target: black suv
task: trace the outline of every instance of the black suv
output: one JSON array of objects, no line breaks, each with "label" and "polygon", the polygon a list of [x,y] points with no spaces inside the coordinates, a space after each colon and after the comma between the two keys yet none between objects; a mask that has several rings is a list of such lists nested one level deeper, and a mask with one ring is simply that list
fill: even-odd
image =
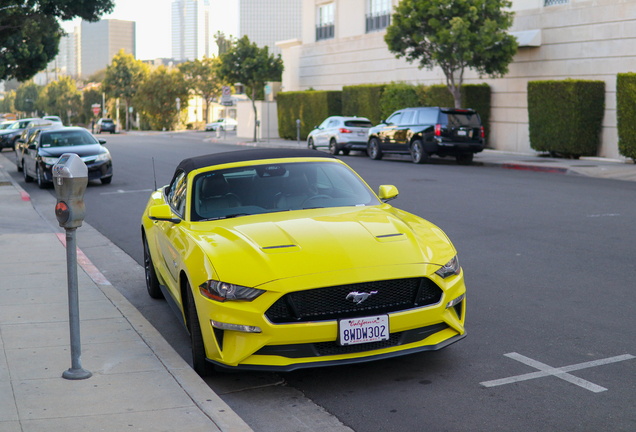
[{"label": "black suv", "polygon": [[414,163],[426,163],[429,155],[448,156],[454,156],[459,164],[471,164],[474,154],[482,151],[485,143],[484,136],[484,130],[479,116],[473,109],[465,109],[429,107],[408,108],[397,111],[381,124],[370,129],[368,137],[367,152],[372,159],[378,160],[382,158],[383,154],[410,154]]},{"label": "black suv", "polygon": [[116,131],[116,127],[115,123],[113,119],[107,118],[100,118],[97,122],[95,126],[95,131],[97,134],[101,134],[103,132],[109,132],[113,135]]}]

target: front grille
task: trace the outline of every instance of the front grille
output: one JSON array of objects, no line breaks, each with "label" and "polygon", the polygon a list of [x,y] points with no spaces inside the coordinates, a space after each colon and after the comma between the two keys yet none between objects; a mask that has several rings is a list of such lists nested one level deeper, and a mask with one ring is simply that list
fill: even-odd
[{"label": "front grille", "polygon": [[[394,312],[439,303],[443,291],[431,280],[427,278],[410,278],[404,279],[377,281],[320,288],[289,293],[284,295],[269,308],[265,314],[270,321],[276,324],[341,319]],[[370,294],[363,302],[357,304],[350,298],[346,298],[353,292]]]},{"label": "front grille", "polygon": [[355,353],[376,350],[399,345],[402,332],[397,332],[395,333],[391,333],[388,340],[359,344],[341,346],[336,342],[329,342],[315,343],[314,346],[319,356],[336,355],[350,354]]}]

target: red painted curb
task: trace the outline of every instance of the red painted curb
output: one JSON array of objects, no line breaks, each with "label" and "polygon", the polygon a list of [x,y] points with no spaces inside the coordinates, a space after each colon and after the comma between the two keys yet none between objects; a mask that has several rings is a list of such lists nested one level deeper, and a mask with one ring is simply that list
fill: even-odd
[{"label": "red painted curb", "polygon": [[559,173],[563,174],[567,173],[568,169],[559,167],[549,167],[532,165],[528,165],[509,163],[502,164],[502,168],[529,171],[543,172],[552,173]]},{"label": "red painted curb", "polygon": [[30,201],[30,195],[25,191],[20,191],[21,197],[23,201]]}]

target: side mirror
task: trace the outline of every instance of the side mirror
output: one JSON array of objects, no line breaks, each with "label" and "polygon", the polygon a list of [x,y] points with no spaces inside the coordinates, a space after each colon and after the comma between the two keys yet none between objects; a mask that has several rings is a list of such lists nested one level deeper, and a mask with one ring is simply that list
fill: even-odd
[{"label": "side mirror", "polygon": [[385,202],[385,203],[396,198],[397,198],[398,194],[399,194],[398,190],[395,186],[391,185],[381,185],[379,189],[379,193],[378,195],[381,201]]},{"label": "side mirror", "polygon": [[148,214],[149,219],[155,221],[166,221],[171,222],[177,224],[181,222],[181,219],[176,217],[172,212],[170,207],[167,203],[153,206],[149,209]]},{"label": "side mirror", "polygon": [[106,140],[100,139],[98,141],[101,145],[105,145],[106,144]]},{"label": "side mirror", "polygon": [[317,124],[315,127],[314,125],[314,129],[318,129],[318,128]]}]

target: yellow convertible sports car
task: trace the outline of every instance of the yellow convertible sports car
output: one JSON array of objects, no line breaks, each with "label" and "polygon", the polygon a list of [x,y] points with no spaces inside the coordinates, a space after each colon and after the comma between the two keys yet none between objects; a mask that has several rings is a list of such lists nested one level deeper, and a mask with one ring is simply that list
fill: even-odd
[{"label": "yellow convertible sports car", "polygon": [[300,368],[356,363],[442,348],[464,337],[465,285],[455,248],[441,229],[422,219],[385,203],[399,195],[395,186],[381,186],[377,196],[349,166],[328,154],[311,150],[259,149],[214,154],[186,159],[180,163],[170,184],[153,192],[141,219],[147,289],[152,298],[165,297],[191,334],[194,369],[203,376],[215,365],[239,369],[289,371]]}]

